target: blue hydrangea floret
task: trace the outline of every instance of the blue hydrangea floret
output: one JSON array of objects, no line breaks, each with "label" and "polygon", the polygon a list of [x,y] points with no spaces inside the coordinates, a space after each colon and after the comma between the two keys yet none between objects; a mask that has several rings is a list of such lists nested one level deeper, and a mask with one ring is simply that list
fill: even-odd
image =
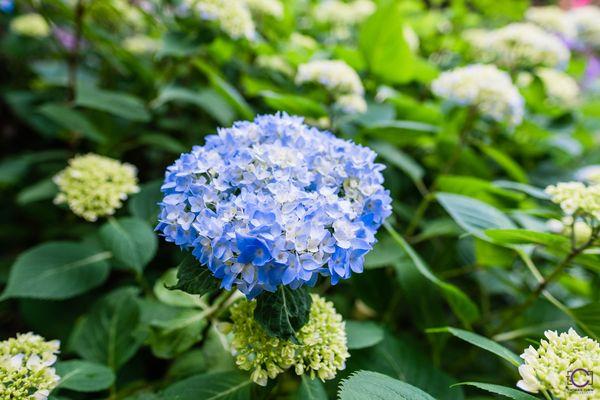
[{"label": "blue hydrangea floret", "polygon": [[259,116],[252,122],[237,122],[230,128],[219,129],[218,134],[207,136],[205,146],[195,146],[190,153],[185,153],[167,169],[162,191],[164,195],[157,229],[166,240],[188,250],[221,281],[221,287],[230,290],[234,285],[251,299],[264,290],[273,291],[280,285],[288,285],[294,289],[304,285],[314,285],[319,275],[329,276],[333,285],[363,270],[364,257],[376,242],[375,233],[391,211],[389,192],[383,186],[382,165],[374,162],[377,155],[368,148],[336,137],[332,134],[305,125],[300,117],[278,114]]}]

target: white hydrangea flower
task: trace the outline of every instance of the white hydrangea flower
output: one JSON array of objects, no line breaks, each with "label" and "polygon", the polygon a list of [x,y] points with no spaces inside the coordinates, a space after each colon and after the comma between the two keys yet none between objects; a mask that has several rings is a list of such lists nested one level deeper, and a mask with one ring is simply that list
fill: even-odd
[{"label": "white hydrangea flower", "polygon": [[284,9],[282,3],[278,0],[243,0],[248,8],[253,14],[270,16],[278,19],[283,17]]},{"label": "white hydrangea flower", "polygon": [[584,44],[597,50],[600,50],[600,8],[596,6],[587,6],[583,7],[575,8],[568,13],[570,18],[576,26],[577,35],[577,39]]},{"label": "white hydrangea flower", "polygon": [[279,72],[285,75],[292,76],[294,73],[293,69],[290,65],[285,58],[279,55],[261,55],[256,58],[256,65],[263,68]]},{"label": "white hydrangea flower", "polygon": [[20,35],[38,38],[42,38],[48,36],[50,33],[50,28],[47,22],[40,14],[34,13],[20,15],[12,19],[10,23],[10,27],[11,31]]},{"label": "white hydrangea flower", "polygon": [[580,181],[585,182],[592,184],[600,184],[600,165],[591,165],[582,168],[577,171],[575,175],[575,178]]},{"label": "white hydrangea flower", "polygon": [[600,221],[600,185],[593,185],[587,186],[581,182],[563,182],[556,185],[549,185],[544,191],[551,197],[552,202],[559,204],[563,211],[568,215],[582,214],[590,216]]},{"label": "white hydrangea flower", "polygon": [[156,51],[160,47],[160,43],[156,40],[149,37],[145,35],[135,35],[125,39],[123,43],[123,47],[130,52],[136,54],[152,53]]},{"label": "white hydrangea flower", "polygon": [[363,113],[367,111],[367,104],[365,100],[362,96],[354,94],[340,96],[336,101],[335,105],[341,109],[345,113],[351,114],[358,113]]},{"label": "white hydrangea flower", "polygon": [[554,68],[563,68],[568,64],[570,57],[570,51],[558,37],[531,23],[513,23],[497,30],[485,32],[481,31],[472,31],[466,37],[475,49],[479,58],[487,62],[492,62],[503,67],[514,69],[515,68],[547,67]]},{"label": "white hydrangea flower", "polygon": [[575,38],[577,31],[576,27],[573,21],[564,10],[557,6],[540,6],[528,9],[525,15],[527,21],[539,26],[549,32],[559,35],[559,36],[567,39],[571,39]]},{"label": "white hydrangea flower", "polygon": [[517,387],[531,393],[537,393],[541,391],[550,392],[556,399],[591,400],[597,400],[600,393],[600,380],[588,378],[600,374],[600,345],[594,340],[587,337],[580,337],[572,328],[568,332],[559,334],[555,331],[545,331],[546,340],[541,340],[540,345],[537,349],[530,345],[521,356],[525,363],[518,368],[522,379],[517,382]]},{"label": "white hydrangea flower", "polygon": [[47,400],[51,390],[57,386],[60,379],[52,367],[57,360],[60,345],[60,341],[46,341],[40,336],[30,333],[26,333],[0,342],[0,399]]},{"label": "white hydrangea flower", "polygon": [[556,105],[566,108],[574,108],[579,102],[580,90],[576,81],[570,76],[564,72],[548,68],[540,68],[535,72],[544,85],[549,102]]},{"label": "white hydrangea flower", "polygon": [[337,60],[314,60],[304,64],[300,65],[296,77],[296,82],[298,85],[310,82],[317,83],[323,86],[332,93],[337,95],[352,94],[363,95],[364,89],[361,80],[355,70],[343,61]]},{"label": "white hydrangea flower", "polygon": [[321,2],[315,7],[314,14],[315,19],[320,23],[329,24],[337,26],[351,26],[359,23],[365,19],[376,10],[376,5],[370,0],[356,0],[349,2],[345,2],[338,0],[327,0],[322,2]]},{"label": "white hydrangea flower", "polygon": [[474,64],[442,73],[432,84],[432,91],[438,96],[446,99],[455,104],[466,106],[474,106],[482,114],[494,120],[507,123],[512,126],[518,125],[522,121],[524,110],[524,100],[512,82],[510,76],[493,65]]},{"label": "white hydrangea flower", "polygon": [[222,30],[233,39],[237,39],[244,38],[250,40],[255,39],[256,35],[255,25],[250,12],[243,0],[198,0],[195,5],[202,19],[213,21],[217,22]]}]

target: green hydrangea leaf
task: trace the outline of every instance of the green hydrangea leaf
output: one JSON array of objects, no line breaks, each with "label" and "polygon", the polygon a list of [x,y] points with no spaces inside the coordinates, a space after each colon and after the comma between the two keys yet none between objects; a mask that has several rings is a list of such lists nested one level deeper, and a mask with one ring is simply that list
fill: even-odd
[{"label": "green hydrangea leaf", "polygon": [[296,341],[295,333],[308,322],[312,300],[308,292],[305,288],[301,288],[294,290],[286,286],[281,286],[274,292],[263,292],[257,299],[257,304],[254,314],[255,319],[265,330],[269,335],[280,338]]},{"label": "green hydrangea leaf", "polygon": [[219,287],[219,283],[212,273],[207,267],[200,265],[198,261],[191,255],[187,255],[178,267],[177,276],[177,284],[168,288],[174,290],[180,290],[190,294],[201,295],[217,290]]}]

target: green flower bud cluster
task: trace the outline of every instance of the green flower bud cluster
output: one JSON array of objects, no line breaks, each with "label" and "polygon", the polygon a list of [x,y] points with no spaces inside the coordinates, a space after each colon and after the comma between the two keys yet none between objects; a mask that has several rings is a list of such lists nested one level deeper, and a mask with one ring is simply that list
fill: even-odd
[{"label": "green flower bud cluster", "polygon": [[549,195],[554,203],[559,204],[563,211],[568,215],[578,215],[584,217],[590,217],[598,221],[600,220],[600,185],[591,185],[587,186],[583,183],[579,182],[564,182],[549,186],[544,191]]},{"label": "green flower bud cluster", "polygon": [[139,191],[136,178],[137,170],[133,165],[122,163],[116,160],[94,154],[81,155],[69,160],[69,166],[54,177],[54,182],[59,186],[59,193],[54,200],[55,204],[61,204],[66,203],[75,214],[89,221],[96,221],[98,217],[111,215],[122,206],[122,202],[127,199],[128,195]]},{"label": "green flower bud cluster", "polygon": [[56,362],[60,344],[59,341],[46,341],[40,336],[30,333],[18,334],[16,338],[12,338],[0,342],[0,400],[46,400],[51,390],[56,387],[60,379],[52,366]]},{"label": "green flower bud cluster", "polygon": [[20,35],[38,38],[42,38],[48,36],[50,33],[50,27],[44,18],[40,14],[30,13],[18,16],[11,20],[10,27],[11,31]]},{"label": "green flower bud cluster", "polygon": [[309,316],[309,320],[297,333],[298,343],[269,336],[255,320],[253,315],[256,305],[255,301],[242,300],[233,305],[231,309],[231,318],[234,323],[226,325],[225,331],[233,334],[232,346],[238,367],[243,370],[252,371],[251,378],[259,385],[266,385],[268,379],[273,379],[278,375],[293,366],[295,373],[299,375],[306,374],[312,378],[319,377],[322,381],[334,378],[337,371],[345,368],[345,360],[349,357],[346,342],[345,324],[331,303],[316,295],[312,295],[312,304]]},{"label": "green flower bud cluster", "polygon": [[519,367],[519,372],[522,378],[517,384],[519,388],[532,393],[544,392],[550,393],[557,399],[596,400],[600,395],[600,380],[591,378],[600,375],[600,344],[594,340],[587,337],[581,337],[572,328],[566,333],[558,334],[554,331],[545,331],[546,340],[542,340],[538,348],[528,347],[520,357],[526,362]]}]

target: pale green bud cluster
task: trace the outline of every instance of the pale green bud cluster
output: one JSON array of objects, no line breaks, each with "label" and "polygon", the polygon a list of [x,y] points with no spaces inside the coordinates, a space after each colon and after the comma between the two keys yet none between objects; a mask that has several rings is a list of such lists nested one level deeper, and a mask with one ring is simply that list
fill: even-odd
[{"label": "pale green bud cluster", "polygon": [[250,11],[246,5],[245,0],[198,0],[195,5],[202,19],[216,21],[220,27],[222,31],[234,39],[243,39],[253,40],[256,36],[256,31],[254,22]]},{"label": "pale green bud cluster", "polygon": [[568,215],[576,215],[584,217],[591,217],[596,220],[600,220],[600,185],[591,185],[587,186],[581,182],[563,182],[556,185],[549,186],[544,190],[551,198],[554,203],[559,204],[563,211]]},{"label": "pale green bud cluster", "polygon": [[558,37],[531,23],[512,23],[502,28],[488,32],[478,31],[474,35],[472,31],[466,37],[475,49],[477,58],[484,62],[492,62],[500,66],[513,69],[539,67],[562,68],[568,64],[570,57],[570,51]]},{"label": "pale green bud cluster", "polygon": [[48,36],[50,32],[50,28],[47,22],[40,14],[34,13],[30,13],[28,14],[24,14],[16,17],[11,20],[10,27],[11,31],[20,35],[38,38],[42,38]]},{"label": "pale green bud cluster", "polygon": [[574,221],[572,216],[566,216],[561,219],[563,220],[552,219],[548,221],[546,225],[551,232],[561,234],[569,237],[574,236],[575,244],[579,246],[587,243],[590,239],[593,233],[592,229],[585,221],[578,219]]},{"label": "pale green bud cluster", "polygon": [[351,26],[359,23],[365,19],[376,10],[376,5],[370,0],[356,0],[348,2],[344,2],[339,0],[326,0],[318,4],[314,11],[315,18],[318,22],[323,23],[340,26]]},{"label": "pale green bud cluster", "polygon": [[566,12],[558,6],[540,6],[528,9],[525,15],[526,20],[542,28],[547,31],[558,35],[566,39],[573,39],[577,34],[577,30],[575,24]]},{"label": "pale green bud cluster", "polygon": [[256,63],[259,67],[279,72],[287,76],[293,76],[294,70],[284,57],[277,55],[261,55],[256,58]]},{"label": "pale green bud cluster", "polygon": [[366,111],[367,106],[363,97],[364,93],[364,88],[361,79],[355,70],[343,61],[337,60],[313,60],[299,66],[296,76],[296,84],[300,85],[308,82],[319,84],[329,91],[336,100],[336,105],[343,111],[352,113]]},{"label": "pale green bud cluster", "polygon": [[578,84],[570,75],[558,70],[547,68],[539,68],[536,72],[537,75],[541,80],[544,86],[548,100],[551,104],[566,108],[573,108],[579,104],[580,90]]},{"label": "pale green bud cluster", "polygon": [[52,390],[57,386],[60,379],[52,366],[56,362],[59,351],[60,341],[46,341],[40,336],[30,333],[18,334],[16,338],[12,338],[0,342],[0,400],[46,400]]},{"label": "pale green bud cluster", "polygon": [[278,0],[244,0],[246,5],[252,14],[260,16],[268,16],[273,17],[278,19],[283,17],[283,13],[284,11],[282,3]]},{"label": "pale green bud cluster", "polygon": [[66,203],[75,214],[89,221],[96,221],[100,217],[114,214],[115,210],[119,209],[130,194],[138,192],[139,188],[137,184],[137,169],[132,165],[94,154],[81,155],[69,160],[69,166],[53,178],[59,189],[59,193],[53,201],[57,204]]},{"label": "pale green bud cluster", "polygon": [[591,6],[580,7],[572,9],[569,13],[570,18],[576,26],[577,40],[594,49],[600,50],[600,7],[589,5]]},{"label": "pale green bud cluster", "polygon": [[518,368],[522,379],[516,384],[519,388],[532,393],[543,391],[551,393],[556,399],[583,400],[597,400],[600,395],[600,380],[590,378],[600,376],[600,345],[594,340],[587,337],[581,337],[571,328],[567,333],[558,334],[554,331],[545,331],[546,340],[541,340],[540,345],[536,350],[532,345],[524,351],[521,357],[525,362]]},{"label": "pale green bud cluster", "polygon": [[145,35],[138,34],[130,37],[126,38],[123,43],[123,47],[130,52],[136,54],[152,53],[158,50],[160,46],[160,42]]},{"label": "pale green bud cluster", "polygon": [[316,295],[312,295],[312,304],[308,321],[296,335],[298,340],[297,344],[284,340],[269,336],[255,320],[253,315],[256,305],[255,301],[242,300],[233,305],[231,309],[232,324],[226,325],[225,330],[233,334],[232,346],[238,367],[243,370],[252,371],[251,378],[259,385],[266,385],[268,379],[273,379],[282,372],[293,367],[297,375],[307,374],[312,378],[318,377],[322,380],[334,379],[337,371],[345,368],[345,362],[349,355],[346,342],[345,324],[342,319],[341,315],[337,314],[332,303]]},{"label": "pale green bud cluster", "polygon": [[524,113],[524,101],[518,90],[513,84],[510,76],[493,65],[474,64],[442,73],[432,84],[431,88],[434,94],[447,100],[452,103],[463,106],[473,106],[483,115],[499,122],[505,122],[512,126],[520,124]]}]

